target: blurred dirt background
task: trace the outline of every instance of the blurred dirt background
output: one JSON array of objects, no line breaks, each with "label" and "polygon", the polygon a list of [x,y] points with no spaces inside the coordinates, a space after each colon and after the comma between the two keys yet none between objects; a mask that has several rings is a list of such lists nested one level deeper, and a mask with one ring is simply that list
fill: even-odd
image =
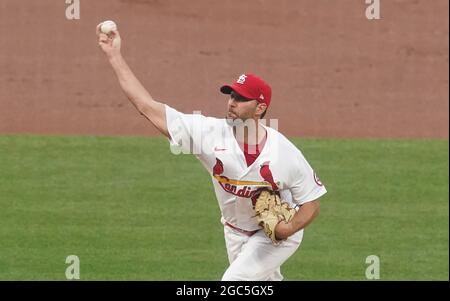
[{"label": "blurred dirt background", "polygon": [[381,20],[367,20],[365,16],[366,3],[362,0],[219,0],[81,0],[81,19],[67,21],[65,12],[67,5],[64,0],[46,0],[32,1],[0,0],[0,134],[27,133],[39,134],[128,135],[156,135],[156,130],[138,114],[122,93],[112,71],[97,44],[94,27],[103,20],[110,19],[117,21],[123,40],[123,54],[138,77],[154,97],[185,113],[200,110],[206,115],[221,117],[225,114],[227,97],[219,93],[219,86],[232,81],[245,72],[253,72],[267,80],[273,88],[273,100],[267,118],[279,118],[279,130],[288,135],[314,137],[362,137],[448,138],[449,107],[448,80],[448,0],[381,0]]}]

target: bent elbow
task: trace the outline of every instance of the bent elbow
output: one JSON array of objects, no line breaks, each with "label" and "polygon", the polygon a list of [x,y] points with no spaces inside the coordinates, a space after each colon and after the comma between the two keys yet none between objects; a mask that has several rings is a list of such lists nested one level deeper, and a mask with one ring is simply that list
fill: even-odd
[{"label": "bent elbow", "polygon": [[136,108],[139,112],[141,114],[145,116],[150,114],[150,108],[148,104],[142,101],[136,101]]}]

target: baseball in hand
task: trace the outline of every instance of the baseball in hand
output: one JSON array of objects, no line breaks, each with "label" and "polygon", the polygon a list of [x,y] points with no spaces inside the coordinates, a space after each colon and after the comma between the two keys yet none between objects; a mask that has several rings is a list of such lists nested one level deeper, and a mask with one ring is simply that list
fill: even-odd
[{"label": "baseball in hand", "polygon": [[115,22],[110,20],[108,20],[103,22],[102,23],[100,29],[102,33],[106,34],[110,34],[112,31],[117,30],[117,26]]}]

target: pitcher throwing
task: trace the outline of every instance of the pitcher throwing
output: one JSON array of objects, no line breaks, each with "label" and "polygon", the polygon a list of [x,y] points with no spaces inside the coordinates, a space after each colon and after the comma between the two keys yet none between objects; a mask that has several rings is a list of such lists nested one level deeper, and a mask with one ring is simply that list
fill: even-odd
[{"label": "pitcher throwing", "polygon": [[171,143],[185,151],[193,152],[210,174],[221,212],[221,221],[224,226],[225,241],[230,265],[223,275],[222,280],[283,280],[279,267],[298,249],[303,237],[303,229],[312,222],[319,212],[319,199],[327,191],[299,149],[280,133],[261,122],[271,102],[271,88],[264,80],[252,74],[242,74],[233,84],[221,86],[220,91],[224,94],[229,95],[226,118],[221,119],[208,117],[196,114],[183,114],[165,104],[155,101],[135,76],[121,55],[121,41],[119,33],[116,29],[107,35],[100,31],[101,24],[96,28],[99,44],[116,74],[121,87],[131,102]]}]

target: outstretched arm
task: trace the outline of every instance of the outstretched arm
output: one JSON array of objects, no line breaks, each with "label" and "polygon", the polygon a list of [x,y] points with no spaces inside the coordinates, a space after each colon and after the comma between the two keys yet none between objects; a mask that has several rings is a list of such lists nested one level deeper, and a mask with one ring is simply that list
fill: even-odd
[{"label": "outstretched arm", "polygon": [[96,32],[98,37],[99,45],[105,54],[117,76],[118,80],[123,91],[130,101],[142,115],[144,115],[161,133],[167,137],[169,137],[166,121],[165,110],[165,105],[154,100],[146,89],[142,85],[133,73],[125,61],[120,52],[121,44],[121,39],[118,31],[116,30],[108,35],[100,32],[101,23],[97,27]]},{"label": "outstretched arm", "polygon": [[289,223],[284,222],[280,222],[275,228],[276,238],[281,240],[286,238],[292,235],[298,231],[304,228],[312,222],[319,213],[320,209],[319,199],[303,204],[297,212]]}]

